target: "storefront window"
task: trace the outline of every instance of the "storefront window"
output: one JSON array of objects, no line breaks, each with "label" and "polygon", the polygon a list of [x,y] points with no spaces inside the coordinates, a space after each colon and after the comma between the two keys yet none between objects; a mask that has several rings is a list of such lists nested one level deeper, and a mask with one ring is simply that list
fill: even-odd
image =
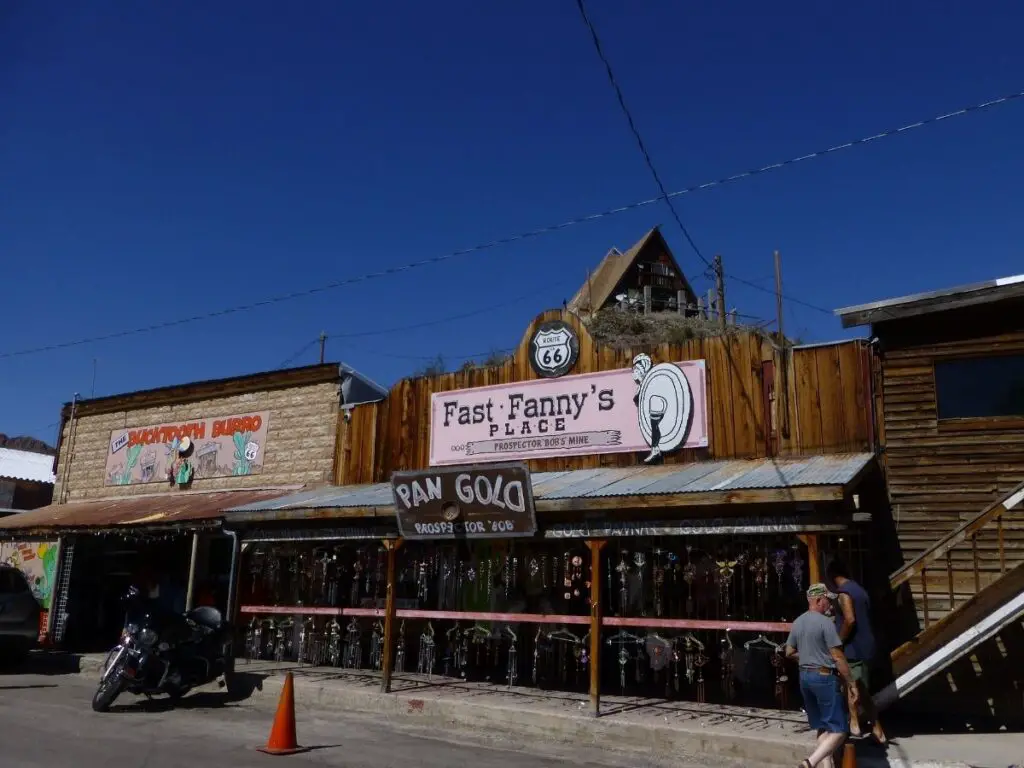
[{"label": "storefront window", "polygon": [[1004,355],[944,361],[935,363],[935,383],[939,419],[1024,417],[1024,355]]}]

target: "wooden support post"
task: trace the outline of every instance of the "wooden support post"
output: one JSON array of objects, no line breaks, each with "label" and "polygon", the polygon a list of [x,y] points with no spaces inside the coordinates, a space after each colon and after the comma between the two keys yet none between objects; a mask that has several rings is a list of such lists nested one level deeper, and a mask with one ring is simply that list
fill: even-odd
[{"label": "wooden support post", "polygon": [[198,532],[193,532],[186,597],[185,610],[190,611],[194,606],[195,586],[200,536]]},{"label": "wooden support post", "polygon": [[1000,564],[1000,573],[1005,575],[1006,569],[1004,540],[1003,523],[1003,518],[1001,512],[997,519],[999,556]]},{"label": "wooden support post", "polygon": [[589,686],[590,712],[592,716],[598,717],[600,713],[600,664],[601,642],[601,607],[602,603],[601,588],[602,579],[601,568],[601,551],[606,544],[606,540],[588,540],[591,557],[591,575],[590,600],[591,604],[590,623],[590,679]]},{"label": "wooden support post", "polygon": [[926,569],[922,568],[920,575],[922,591],[922,603],[924,624],[924,628],[927,629],[930,625],[930,617],[929,606],[928,589],[926,577]]},{"label": "wooden support post", "polygon": [[646,284],[643,288],[643,298],[644,314],[648,315],[652,313],[652,286]]},{"label": "wooden support post", "polygon": [[822,583],[823,578],[818,538],[816,533],[798,535],[799,540],[806,545],[808,552],[808,573],[811,584],[818,583]]},{"label": "wooden support post", "polygon": [[973,563],[974,587],[975,594],[981,591],[980,579],[979,560],[977,545],[977,534],[973,534],[971,538]]},{"label": "wooden support post", "polygon": [[705,319],[706,315],[705,314],[704,300],[702,297],[698,297],[697,300],[696,309],[697,317],[700,319]]},{"label": "wooden support post", "polygon": [[685,291],[680,288],[677,292],[677,310],[679,314],[685,316],[689,308]]},{"label": "wooden support post", "polygon": [[947,550],[946,557],[947,578],[948,588],[949,612],[953,611],[955,607],[954,588],[953,566],[952,561],[952,552]]},{"label": "wooden support post", "polygon": [[386,584],[385,615],[382,655],[382,675],[381,692],[390,694],[394,660],[394,628],[395,616],[396,554],[402,543],[402,538],[396,539],[384,539],[383,544],[387,553]]}]

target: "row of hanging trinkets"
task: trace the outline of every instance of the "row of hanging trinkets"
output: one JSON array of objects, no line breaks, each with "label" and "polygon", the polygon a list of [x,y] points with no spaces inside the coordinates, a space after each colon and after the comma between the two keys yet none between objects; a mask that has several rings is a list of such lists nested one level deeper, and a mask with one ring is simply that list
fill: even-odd
[{"label": "row of hanging trinkets", "polygon": [[[616,573],[618,585],[618,611],[625,616],[630,610],[630,576],[636,577],[639,609],[642,616],[647,616],[647,603],[644,591],[644,584],[649,564],[654,615],[660,617],[666,615],[666,581],[671,594],[678,594],[680,582],[685,585],[687,594],[685,605],[686,615],[692,616],[695,608],[694,590],[702,575],[706,581],[717,585],[719,602],[727,611],[730,606],[730,591],[737,573],[749,572],[754,585],[755,597],[763,602],[769,579],[769,555],[753,557],[744,552],[733,558],[717,559],[687,545],[685,562],[681,562],[677,554],[656,548],[651,551],[651,558],[643,551],[620,550],[618,564],[609,556],[607,563],[608,593],[615,593]],[[774,570],[778,593],[783,594],[787,564],[795,591],[803,590],[805,564],[798,545],[793,545],[790,550],[778,549],[771,553],[771,565]]]},{"label": "row of hanging trinkets", "polygon": [[549,682],[555,682],[553,672],[558,673],[558,681],[564,685],[568,682],[570,668],[572,669],[574,684],[578,686],[586,679],[586,672],[589,665],[589,632],[581,636],[564,629],[552,631],[542,627],[537,630],[534,641],[531,677],[534,685]]},{"label": "row of hanging trinkets", "polygon": [[434,588],[439,592],[437,602],[441,609],[456,605],[458,594],[468,594],[472,599],[491,598],[495,589],[501,589],[507,598],[525,580],[530,587],[553,588],[566,600],[589,597],[590,582],[584,575],[584,559],[580,554],[567,551],[560,556],[539,555],[524,559],[513,553],[470,560],[458,560],[451,552],[439,551],[428,555],[411,557],[400,569],[398,579],[399,583],[414,584],[416,597],[421,604],[436,602],[431,599]]},{"label": "row of hanging trinkets", "polygon": [[311,553],[254,551],[250,561],[251,590],[254,595],[262,585],[272,603],[314,604],[338,607],[342,592],[342,585],[347,584],[348,603],[355,607],[364,595],[379,599],[384,590],[384,548],[379,546],[365,546],[353,552],[347,547],[315,550]]},{"label": "row of hanging trinkets", "polygon": [[[698,703],[706,703],[706,688],[703,670],[710,662],[705,645],[691,633],[676,638],[664,638],[655,632],[642,636],[621,631],[604,640],[608,647],[619,647],[615,658],[619,667],[619,688],[625,693],[630,661],[633,665],[635,682],[641,685],[646,679],[641,657],[646,656],[649,667],[655,675],[665,672],[665,697],[681,693],[682,679],[688,685],[695,686],[695,698]],[[774,690],[776,701],[782,709],[788,707],[788,680],[782,648],[762,637],[753,642],[764,642],[774,650],[770,658],[774,674]],[[726,632],[719,656],[722,693],[727,700],[734,700],[737,696],[732,642]],[[637,650],[635,654],[630,651],[634,646]]]},{"label": "row of hanging trinkets", "polygon": [[293,647],[293,635],[294,621],[290,618],[279,620],[268,619],[263,621],[254,618],[247,629],[245,644],[247,662],[259,660],[272,660],[280,662],[292,659]]},{"label": "row of hanging trinkets", "polygon": [[[294,656],[298,662],[319,666],[325,665],[355,669],[362,668],[361,630],[357,619],[351,619],[344,632],[335,617],[322,628],[317,628],[314,620],[310,617],[303,621],[299,637],[299,651],[296,656],[293,652],[293,620],[289,618],[278,621],[272,619],[262,620],[254,618],[247,628],[245,644],[247,661],[270,659],[277,661],[291,660]],[[378,621],[373,624],[370,643],[370,668],[379,670],[383,647],[383,625]]]}]

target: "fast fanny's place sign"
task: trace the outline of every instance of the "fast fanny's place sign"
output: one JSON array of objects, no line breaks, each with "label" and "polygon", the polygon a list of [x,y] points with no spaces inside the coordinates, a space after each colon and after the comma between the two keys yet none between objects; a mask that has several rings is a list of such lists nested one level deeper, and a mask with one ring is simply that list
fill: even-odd
[{"label": "fast fanny's place sign", "polygon": [[704,361],[655,364],[648,355],[637,355],[633,368],[494,386],[434,393],[431,403],[430,465],[443,465],[630,452],[643,452],[648,463],[678,449],[708,446],[706,372]]}]

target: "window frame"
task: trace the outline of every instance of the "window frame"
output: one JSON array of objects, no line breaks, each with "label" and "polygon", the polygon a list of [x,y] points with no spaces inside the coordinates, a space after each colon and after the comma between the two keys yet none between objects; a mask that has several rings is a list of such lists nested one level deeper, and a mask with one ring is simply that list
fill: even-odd
[{"label": "window frame", "polygon": [[939,404],[940,396],[937,371],[937,366],[943,363],[953,363],[1009,357],[1016,357],[1024,359],[1024,348],[1014,348],[967,354],[954,354],[936,355],[931,361],[935,414],[938,432],[967,432],[1024,430],[1024,414],[996,416],[941,417]]}]

